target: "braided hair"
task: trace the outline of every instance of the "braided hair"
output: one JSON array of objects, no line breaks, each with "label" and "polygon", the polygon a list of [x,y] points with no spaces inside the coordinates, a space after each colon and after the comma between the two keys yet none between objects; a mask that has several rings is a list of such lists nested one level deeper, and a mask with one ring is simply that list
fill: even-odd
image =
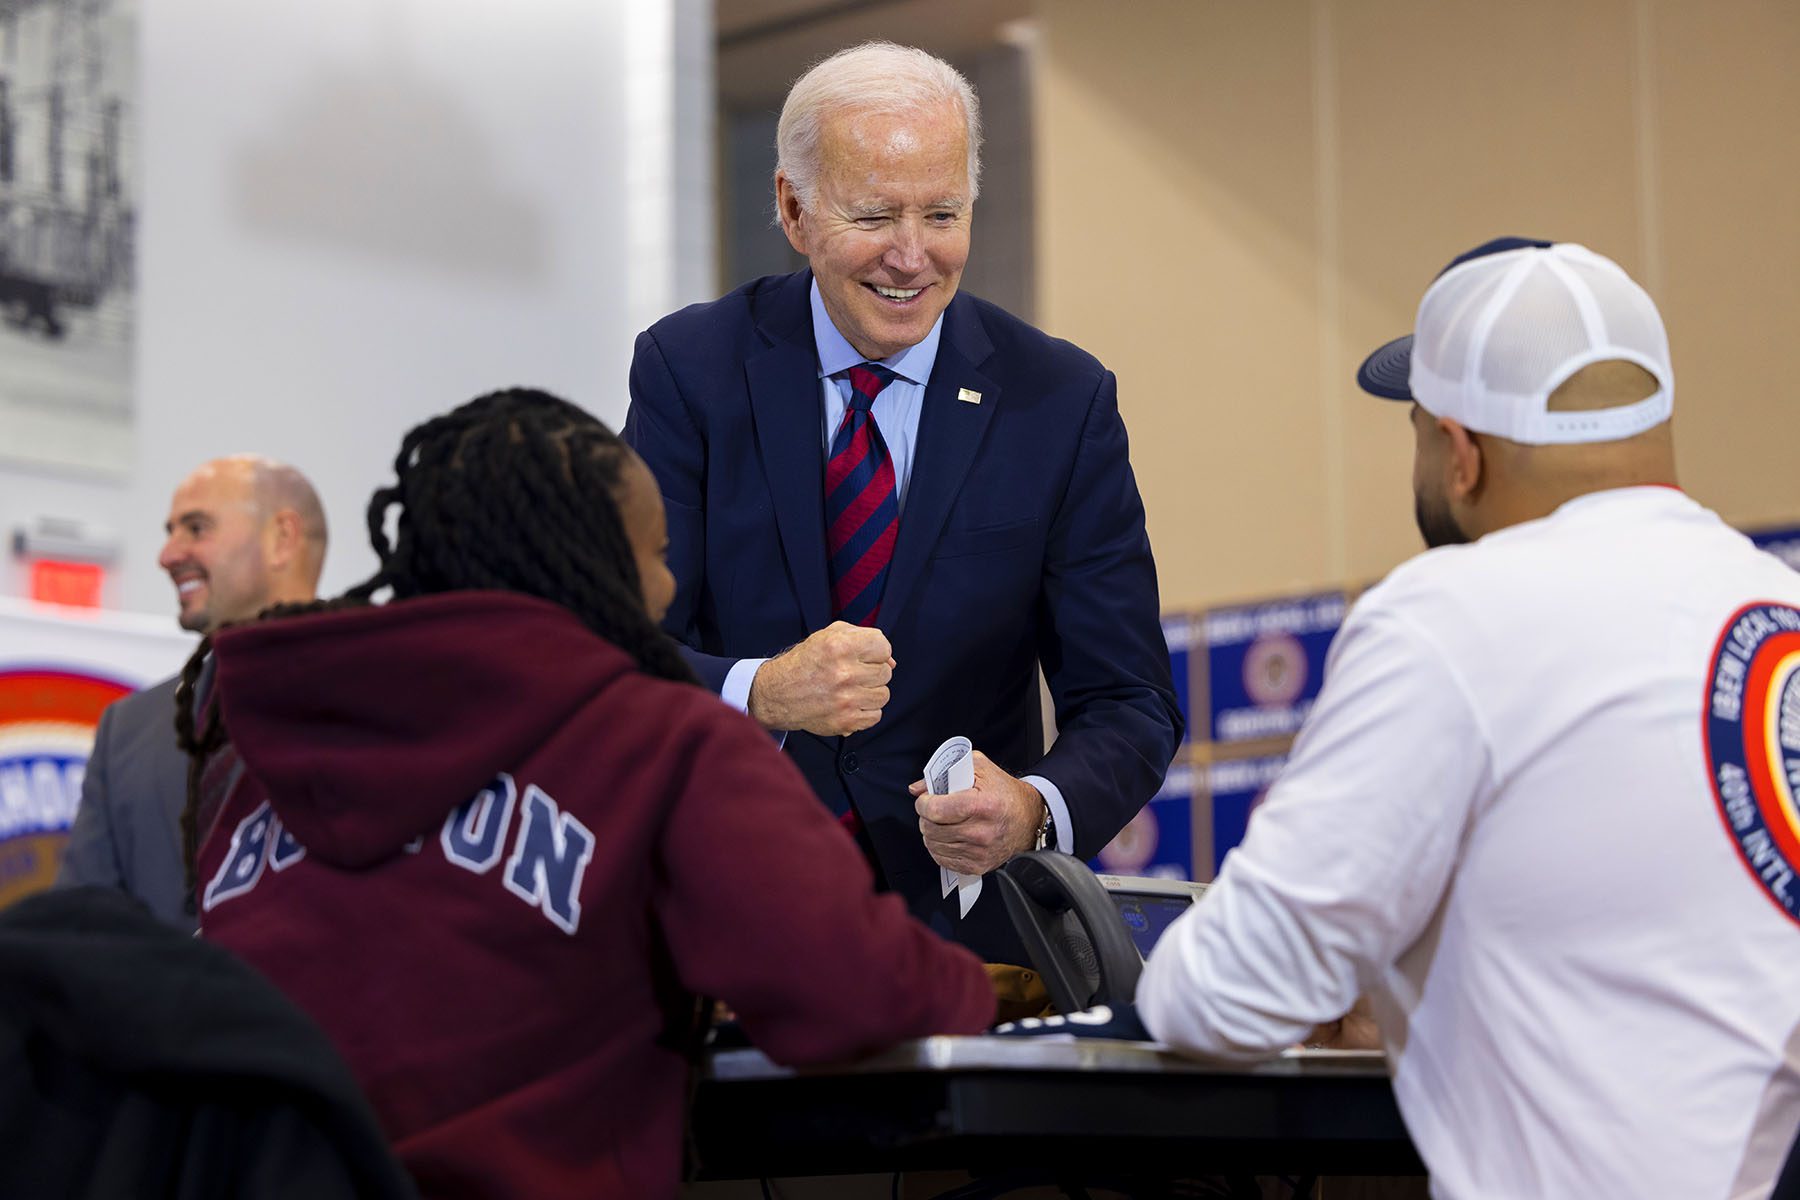
[{"label": "braided hair", "polygon": [[[624,651],[649,675],[681,682],[696,682],[684,659],[645,609],[636,559],[620,513],[625,468],[633,452],[610,428],[589,413],[546,392],[515,388],[486,394],[409,431],[394,461],[395,484],[376,490],[367,509],[368,529],[380,566],[376,573],[335,600],[275,606],[259,614],[258,620],[366,605],[384,589],[396,600],[449,591],[492,588],[536,596],[567,608],[595,633]],[[177,742],[190,757],[187,802],[181,821],[191,908],[197,884],[198,817],[205,762],[229,741],[215,702],[198,712],[195,700],[213,639],[209,633],[184,667],[177,691]],[[398,507],[394,538],[387,536],[388,512]]]},{"label": "braided hair", "polygon": [[[363,600],[387,586],[396,600],[444,591],[489,588],[532,594],[570,609],[591,630],[628,653],[646,674],[692,684],[696,678],[645,609],[636,560],[618,508],[625,466],[634,456],[628,446],[603,423],[578,407],[539,390],[513,389],[487,394],[408,432],[395,461],[396,484],[375,492],[368,509],[369,536],[382,565],[374,577],[345,594]],[[399,506],[395,536],[390,543],[385,531],[388,509]]]}]

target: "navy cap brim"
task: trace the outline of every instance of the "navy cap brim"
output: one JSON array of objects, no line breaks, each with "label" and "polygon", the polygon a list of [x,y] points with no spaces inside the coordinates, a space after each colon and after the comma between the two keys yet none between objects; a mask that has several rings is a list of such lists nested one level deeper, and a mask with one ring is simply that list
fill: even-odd
[{"label": "navy cap brim", "polygon": [[[1411,333],[1383,345],[1365,359],[1357,374],[1357,383],[1362,390],[1379,397],[1399,401],[1415,400],[1410,390],[1410,355],[1414,340]],[[1540,239],[1507,236],[1493,239],[1456,257],[1435,278],[1440,279],[1451,270],[1474,259],[1526,248],[1549,249],[1554,243]]]},{"label": "navy cap brim", "polygon": [[1410,356],[1414,338],[1412,334],[1407,334],[1381,346],[1366,358],[1357,372],[1357,383],[1361,389],[1375,396],[1398,401],[1410,401],[1414,399],[1410,390]]}]

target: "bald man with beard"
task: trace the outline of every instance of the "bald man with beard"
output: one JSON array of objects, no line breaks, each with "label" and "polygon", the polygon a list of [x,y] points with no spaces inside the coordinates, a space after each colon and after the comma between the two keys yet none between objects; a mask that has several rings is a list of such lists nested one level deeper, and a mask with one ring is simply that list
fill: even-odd
[{"label": "bald man with beard", "polygon": [[[181,482],[172,497],[159,564],[176,587],[181,627],[204,634],[226,623],[248,620],[273,604],[314,600],[328,540],[324,513],[312,484],[295,468],[258,455],[239,455],[206,462]],[[112,704],[102,716],[86,772],[81,800],[56,886],[100,885],[124,891],[140,899],[158,918],[190,932],[196,924],[187,893],[179,824],[185,801],[187,760],[174,740],[174,677]]]},{"label": "bald man with beard", "polygon": [[[1359,597],[1332,647],[1323,686],[1286,766],[1203,899],[1169,927],[1148,959],[1135,998],[1156,1041],[1209,1060],[1272,1057],[1361,994],[1388,1061],[1396,1101],[1439,1200],[1509,1197],[1767,1197],[1800,1117],[1800,833],[1794,810],[1800,743],[1781,722],[1800,697],[1800,578],[1677,487],[1669,339],[1651,297],[1614,262],[1576,244],[1502,237],[1457,257],[1425,291],[1412,332],[1372,352],[1357,376],[1363,390],[1407,405],[1414,438],[1413,501],[1426,550]],[[1700,398],[1719,430],[1738,436],[1729,395]]]}]

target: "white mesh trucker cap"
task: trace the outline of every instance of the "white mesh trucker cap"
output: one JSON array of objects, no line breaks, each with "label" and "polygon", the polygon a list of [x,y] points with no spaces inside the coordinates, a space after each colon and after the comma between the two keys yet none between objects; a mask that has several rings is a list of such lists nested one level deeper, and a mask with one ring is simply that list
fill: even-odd
[{"label": "white mesh trucker cap", "polygon": [[[1363,390],[1389,399],[1414,400],[1433,415],[1452,419],[1473,430],[1533,445],[1602,442],[1632,437],[1667,420],[1672,412],[1673,380],[1664,328],[1652,300],[1617,264],[1577,244],[1502,237],[1459,256],[1437,276],[1420,303],[1413,333],[1382,346],[1365,360],[1356,377]],[[1604,360],[1628,360],[1648,370],[1660,384],[1656,394],[1635,403],[1598,411],[1552,412],[1546,408],[1549,395],[1580,368]]]}]

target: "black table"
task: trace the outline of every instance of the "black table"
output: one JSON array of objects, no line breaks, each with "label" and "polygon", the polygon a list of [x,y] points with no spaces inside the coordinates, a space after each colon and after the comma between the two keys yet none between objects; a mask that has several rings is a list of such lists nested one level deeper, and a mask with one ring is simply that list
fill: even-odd
[{"label": "black table", "polygon": [[725,1050],[712,1055],[698,1091],[695,1130],[702,1180],[926,1170],[988,1171],[1025,1166],[1068,1175],[1179,1178],[1212,1174],[1412,1175],[1424,1173],[1398,1113],[1379,1053],[1296,1050],[1270,1062],[1243,1069],[1200,1064],[1143,1044],[1094,1040],[1052,1042],[984,1037],[939,1037],[912,1042],[860,1063],[797,1070],[776,1066],[756,1050]]}]

